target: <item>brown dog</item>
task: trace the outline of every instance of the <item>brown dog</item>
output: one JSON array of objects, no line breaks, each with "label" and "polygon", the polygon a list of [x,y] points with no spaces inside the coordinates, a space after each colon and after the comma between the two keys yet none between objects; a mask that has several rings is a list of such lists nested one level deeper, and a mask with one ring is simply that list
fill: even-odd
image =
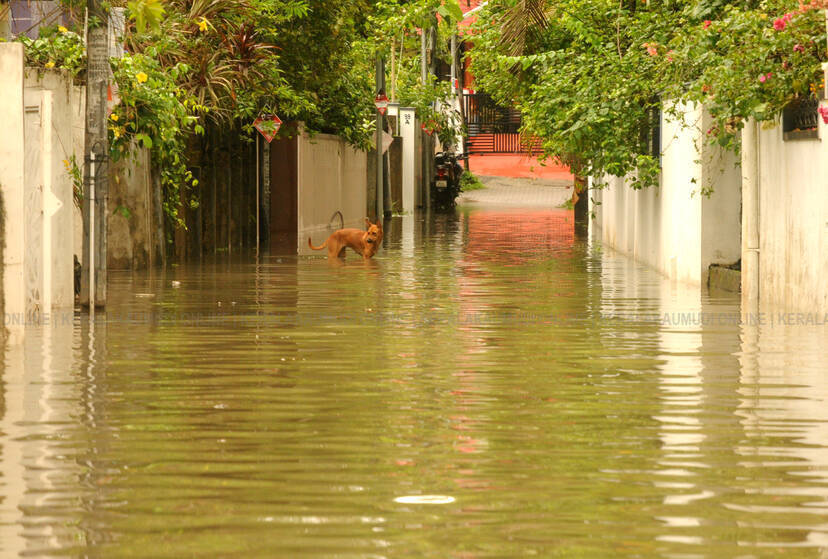
[{"label": "brown dog", "polygon": [[351,228],[341,229],[331,234],[322,246],[317,247],[312,244],[310,236],[308,240],[309,247],[314,250],[321,250],[327,247],[329,260],[344,257],[345,250],[348,246],[366,259],[371,258],[378,250],[383,237],[383,233],[381,221],[373,224],[365,217],[367,231]]}]

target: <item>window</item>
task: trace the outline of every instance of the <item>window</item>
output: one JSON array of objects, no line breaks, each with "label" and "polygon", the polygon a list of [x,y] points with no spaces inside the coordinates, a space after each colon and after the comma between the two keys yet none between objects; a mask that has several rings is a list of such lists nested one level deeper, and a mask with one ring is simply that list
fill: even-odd
[{"label": "window", "polygon": [[815,96],[810,96],[796,99],[787,106],[785,108],[783,112],[783,136],[786,141],[800,139],[814,139],[818,138],[818,113],[819,99]]}]

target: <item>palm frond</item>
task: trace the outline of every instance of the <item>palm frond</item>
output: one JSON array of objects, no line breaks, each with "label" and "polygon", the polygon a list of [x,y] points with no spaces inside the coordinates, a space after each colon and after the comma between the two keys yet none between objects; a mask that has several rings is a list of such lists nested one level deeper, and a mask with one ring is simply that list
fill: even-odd
[{"label": "palm frond", "polygon": [[501,30],[500,45],[504,47],[509,55],[514,56],[522,55],[525,51],[527,39],[534,29],[544,29],[548,24],[546,13],[548,8],[546,0],[522,0],[513,7],[507,11]]}]

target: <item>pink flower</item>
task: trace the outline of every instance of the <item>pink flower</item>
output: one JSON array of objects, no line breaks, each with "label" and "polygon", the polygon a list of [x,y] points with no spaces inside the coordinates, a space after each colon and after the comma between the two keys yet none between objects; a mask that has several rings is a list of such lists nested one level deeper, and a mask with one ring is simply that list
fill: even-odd
[{"label": "pink flower", "polygon": [[675,51],[671,50],[667,52],[666,57],[667,61],[669,62],[673,62],[673,56],[674,52]]},{"label": "pink flower", "polygon": [[822,118],[824,123],[828,125],[828,106],[823,105],[819,105],[818,111]]},{"label": "pink flower", "polygon": [[642,46],[646,48],[647,52],[650,56],[656,56],[657,54],[657,49],[655,44],[653,43],[644,43]]},{"label": "pink flower", "polygon": [[769,73],[760,76],[758,80],[762,83],[766,83],[765,82],[772,77],[772,73],[769,72]]},{"label": "pink flower", "polygon": [[779,18],[774,21],[773,26],[775,30],[779,31],[784,30],[787,24],[786,20],[782,18]]},{"label": "pink flower", "polygon": [[801,44],[796,44],[795,46],[794,44],[793,51],[796,52],[804,52],[805,49],[804,48]]},{"label": "pink flower", "polygon": [[703,29],[707,29],[711,26],[712,22],[711,20],[705,20],[703,23]]}]

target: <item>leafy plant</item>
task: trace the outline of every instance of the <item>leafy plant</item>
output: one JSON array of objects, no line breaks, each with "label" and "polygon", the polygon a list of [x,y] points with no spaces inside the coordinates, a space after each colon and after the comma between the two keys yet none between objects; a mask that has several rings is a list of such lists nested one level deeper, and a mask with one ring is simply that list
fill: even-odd
[{"label": "leafy plant", "polygon": [[160,29],[160,25],[165,11],[163,6],[160,0],[130,0],[127,4],[129,16],[135,21],[138,32],[143,34],[149,28],[156,31]]},{"label": "leafy plant", "polygon": [[468,171],[464,171],[460,177],[460,181],[461,191],[465,192],[487,188],[475,175]]},{"label": "leafy plant", "polygon": [[63,161],[64,166],[72,181],[73,185],[73,198],[75,205],[81,209],[84,196],[83,191],[83,176],[80,167],[77,163],[76,157],[73,153],[69,158]]},{"label": "leafy plant", "polygon": [[24,45],[27,65],[45,70],[47,69],[60,68],[68,70],[75,80],[81,80],[85,76],[86,62],[86,53],[82,38],[76,33],[61,26],[42,28],[40,37],[36,39],[31,39],[22,33],[17,39]]},{"label": "leafy plant", "polygon": [[668,101],[703,103],[714,117],[715,125],[702,132],[715,144],[738,151],[739,131],[748,117],[772,123],[790,101],[820,88],[821,63],[826,60],[824,19],[816,9],[825,5],[824,0],[801,4],[788,0],[768,0],[764,2],[716,0],[689,0],[674,2],[622,2],[614,4],[599,0],[492,0],[479,17],[471,59],[478,85],[504,104],[516,104],[523,112],[525,132],[541,137],[544,154],[570,164],[576,174],[626,176],[634,189],[658,184],[660,164],[655,132],[663,106],[671,119],[679,115]]},{"label": "leafy plant", "polygon": [[186,195],[197,185],[187,167],[187,135],[197,130],[197,116],[206,112],[207,108],[200,105],[187,96],[177,83],[189,70],[188,66],[179,64],[171,68],[164,68],[154,59],[141,54],[135,54],[112,60],[113,70],[119,89],[120,102],[109,117],[110,150],[113,161],[129,156],[138,145],[150,150],[155,169],[160,175],[163,192],[163,204],[165,212],[170,219],[183,226],[179,213],[180,206],[191,199]]},{"label": "leafy plant", "polygon": [[822,93],[824,86],[821,64],[826,60],[825,20],[822,14],[808,5],[789,11],[790,2],[769,2],[760,9],[747,9],[736,6],[725,6],[717,20],[708,20],[687,28],[677,43],[677,52],[685,72],[692,78],[681,92],[685,98],[706,105],[714,119],[713,125],[704,132],[710,141],[732,150],[739,150],[739,133],[747,117],[770,123],[777,120],[784,107],[796,99],[810,97]]}]

